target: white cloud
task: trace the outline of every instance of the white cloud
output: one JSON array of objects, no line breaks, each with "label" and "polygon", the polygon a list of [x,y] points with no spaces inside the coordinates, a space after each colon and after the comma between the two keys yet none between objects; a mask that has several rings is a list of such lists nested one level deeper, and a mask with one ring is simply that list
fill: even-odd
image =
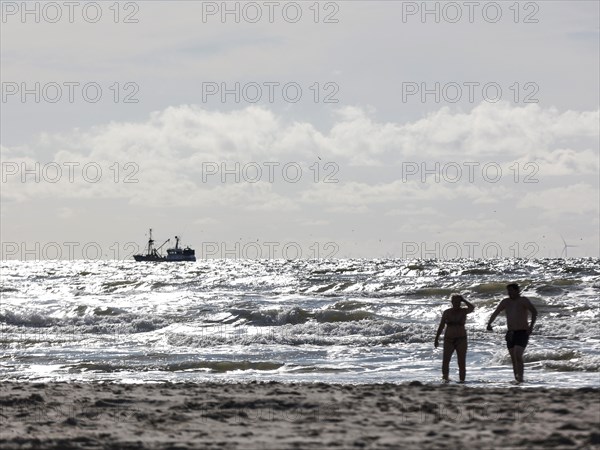
[{"label": "white cloud", "polygon": [[598,214],[599,206],[599,193],[598,188],[585,183],[579,183],[572,185],[563,187],[547,189],[539,192],[531,192],[526,194],[516,205],[520,208],[534,208],[539,209],[549,216],[559,217],[568,214],[582,215],[588,213]]},{"label": "white cloud", "polygon": [[[22,201],[31,198],[124,198],[133,203],[151,206],[216,205],[266,211],[295,211],[303,204],[330,206],[335,211],[368,212],[371,205],[412,201],[429,202],[426,206],[454,199],[466,199],[475,204],[493,203],[521,195],[510,186],[467,182],[466,170],[459,183],[437,182],[428,177],[424,182],[417,176],[404,183],[399,177],[387,183],[375,178],[362,182],[343,179],[344,165],[377,165],[388,167],[412,160],[446,163],[450,161],[498,161],[506,176],[512,176],[509,167],[515,162],[533,161],[553,176],[598,172],[597,158],[589,144],[598,140],[598,112],[560,112],[535,105],[516,107],[507,103],[491,104],[483,103],[469,112],[454,112],[445,107],[415,122],[403,123],[377,123],[362,108],[340,108],[338,120],[326,134],[306,122],[286,123],[268,109],[254,106],[226,113],[210,111],[194,106],[184,105],[155,112],[143,122],[116,122],[63,134],[44,134],[28,147],[1,148],[3,161],[29,167],[50,162],[63,166],[63,177],[58,183],[21,181],[18,175],[8,176],[2,190],[3,200]],[[222,184],[218,174],[205,183],[202,172],[205,162],[240,164],[255,162],[265,168],[258,183],[231,183],[231,176]],[[322,162],[334,160],[340,166],[339,183],[313,183],[311,165],[322,155]],[[281,167],[290,161],[303,165],[303,179],[293,186],[281,178]],[[577,202],[587,204],[596,196],[592,188],[557,189],[556,194],[577,192]],[[85,182],[81,172],[87,163],[102,168],[102,178],[96,183]],[[528,193],[520,204],[530,206],[546,199],[542,193]],[[264,162],[278,162],[275,183],[270,183]],[[74,183],[66,181],[68,163],[76,163]],[[125,184],[125,176],[138,182]],[[573,182],[565,178],[567,186]]]},{"label": "white cloud", "polygon": [[[545,155],[541,155],[535,160],[539,167],[539,174],[545,176],[559,176],[566,175],[599,174],[599,163],[598,150],[594,151],[590,149],[579,150],[558,148]],[[521,167],[528,163],[522,160]],[[527,171],[522,171],[522,176],[526,175]]]}]

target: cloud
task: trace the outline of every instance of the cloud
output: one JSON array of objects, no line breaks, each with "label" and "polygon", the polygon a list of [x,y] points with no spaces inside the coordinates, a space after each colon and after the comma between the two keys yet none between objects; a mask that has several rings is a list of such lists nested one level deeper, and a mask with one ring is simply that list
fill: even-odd
[{"label": "cloud", "polygon": [[[357,212],[368,211],[369,205],[407,203],[408,204],[440,203],[456,200],[462,201],[467,200],[475,204],[495,203],[502,199],[512,198],[515,194],[511,193],[505,186],[483,186],[468,185],[464,186],[445,183],[423,183],[419,181],[404,182],[399,179],[389,183],[378,183],[372,184],[361,182],[348,182],[335,187],[318,184],[303,192],[301,201],[308,204],[319,203],[330,205],[341,210],[351,210]],[[431,209],[421,209],[422,213],[432,213]],[[395,215],[391,211],[389,215]]]},{"label": "cloud", "polygon": [[563,187],[547,189],[539,192],[532,192],[525,194],[517,204],[518,208],[534,208],[539,209],[549,216],[562,216],[566,214],[571,214],[582,215],[588,213],[598,214],[599,204],[599,193],[598,188],[585,183],[578,183],[573,185]]},{"label": "cloud", "polygon": [[[578,150],[567,148],[558,148],[545,155],[541,155],[536,159],[539,169],[540,175],[547,176],[580,175],[586,174],[591,175],[599,173],[599,163],[598,152],[590,149]],[[521,163],[521,167],[528,163],[524,159]],[[524,171],[522,175],[527,175]]]},{"label": "cloud", "polygon": [[[544,109],[535,104],[519,107],[504,103],[482,103],[468,112],[454,111],[446,107],[415,121],[403,123],[379,122],[371,117],[372,113],[358,107],[342,107],[337,114],[336,121],[326,133],[307,122],[287,122],[267,108],[254,106],[228,112],[211,111],[192,105],[173,107],[151,113],[146,120],[137,122],[115,122],[60,134],[43,134],[29,145],[1,148],[3,164],[3,200],[20,202],[29,199],[101,198],[108,199],[118,198],[149,206],[221,206],[263,211],[296,211],[303,205],[329,205],[333,211],[368,212],[372,205],[412,201],[421,204],[466,199],[477,205],[523,196],[510,186],[487,182],[473,183],[466,180],[466,172],[458,183],[419,177],[403,180],[396,169],[394,179],[385,182],[376,176],[362,182],[344,179],[343,168],[372,166],[401,168],[408,161],[425,162],[430,165],[474,161],[481,165],[494,161],[509,177],[511,164],[532,162],[549,174],[557,176],[598,172],[597,154],[592,150],[598,141],[598,111],[579,112]],[[234,182],[235,175],[206,177],[206,163],[224,164],[235,172],[236,165],[250,170],[237,175],[240,180]],[[302,168],[301,179],[299,183],[288,183],[282,169],[290,162]],[[335,176],[340,183],[322,183],[324,176],[331,173],[323,165],[332,160],[341,169]],[[595,198],[592,187],[584,189],[580,186],[555,193],[578,192],[586,204]],[[541,193],[528,193],[520,202],[529,207],[547,199]],[[40,166],[41,183],[29,176],[23,184],[21,169],[35,167]],[[62,167],[60,182],[48,182],[46,175],[53,173],[49,164]],[[254,177],[256,165],[263,171],[255,182],[249,182],[247,177]],[[101,177],[93,178],[99,167]],[[566,186],[574,182],[565,177]]]}]

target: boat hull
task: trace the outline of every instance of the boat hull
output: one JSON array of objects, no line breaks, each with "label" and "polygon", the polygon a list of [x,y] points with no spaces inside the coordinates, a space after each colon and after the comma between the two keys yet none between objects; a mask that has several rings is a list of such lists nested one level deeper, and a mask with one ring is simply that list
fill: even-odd
[{"label": "boat hull", "polygon": [[188,256],[189,255],[182,256],[178,255],[175,257],[159,257],[151,255],[133,255],[134,260],[138,262],[196,262],[196,257],[192,255]]}]

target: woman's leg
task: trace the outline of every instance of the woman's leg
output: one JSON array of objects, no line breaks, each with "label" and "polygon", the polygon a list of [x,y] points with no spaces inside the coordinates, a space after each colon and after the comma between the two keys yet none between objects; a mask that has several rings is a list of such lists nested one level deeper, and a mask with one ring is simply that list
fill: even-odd
[{"label": "woman's leg", "polygon": [[454,350],[454,345],[453,347],[452,339],[444,339],[443,357],[442,368],[442,375],[444,380],[449,381],[449,366],[451,357]]},{"label": "woman's leg", "polygon": [[466,335],[464,338],[459,340],[456,347],[457,354],[457,358],[459,369],[459,373],[460,381],[464,383],[466,376],[466,357],[468,345],[467,339]]}]

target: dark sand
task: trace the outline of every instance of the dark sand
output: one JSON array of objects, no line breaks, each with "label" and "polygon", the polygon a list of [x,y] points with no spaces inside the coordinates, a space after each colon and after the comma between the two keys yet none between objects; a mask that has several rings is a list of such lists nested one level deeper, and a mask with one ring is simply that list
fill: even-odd
[{"label": "dark sand", "polygon": [[146,449],[235,448],[239,449],[394,448],[600,448],[600,390],[596,388],[569,389],[513,388],[479,388],[457,385],[394,385],[356,385],[254,383],[244,384],[161,384],[139,385],[76,383],[2,383],[0,391],[0,448],[115,449]]}]

